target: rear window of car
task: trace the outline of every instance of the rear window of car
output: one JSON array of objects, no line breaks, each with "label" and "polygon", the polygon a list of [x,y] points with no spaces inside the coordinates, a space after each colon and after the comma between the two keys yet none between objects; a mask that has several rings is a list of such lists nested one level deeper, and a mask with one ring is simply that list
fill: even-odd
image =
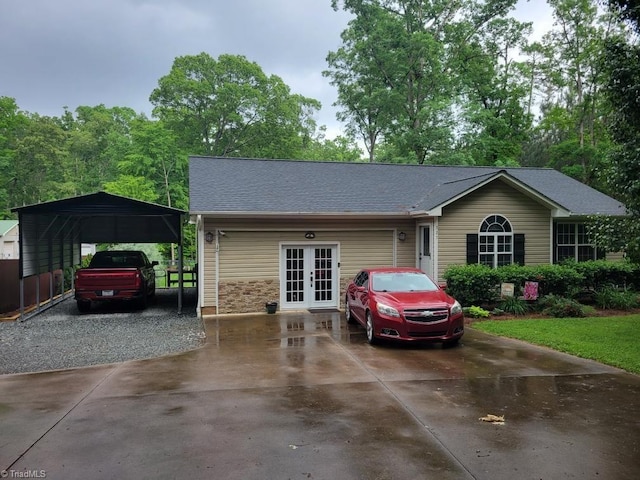
[{"label": "rear window of car", "polygon": [[141,267],[145,265],[144,260],[141,255],[134,252],[97,252],[91,261],[89,266],[93,268],[117,268],[119,267],[124,268]]},{"label": "rear window of car", "polygon": [[377,273],[372,276],[372,289],[375,291],[398,292],[427,291],[436,291],[438,288],[435,284],[427,275],[416,272],[407,272],[397,273],[392,272],[388,273]]}]

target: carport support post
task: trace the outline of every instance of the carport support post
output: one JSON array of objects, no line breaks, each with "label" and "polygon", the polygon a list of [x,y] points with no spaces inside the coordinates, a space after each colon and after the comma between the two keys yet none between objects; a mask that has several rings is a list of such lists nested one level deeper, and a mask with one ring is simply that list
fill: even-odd
[{"label": "carport support post", "polygon": [[182,314],[183,294],[183,259],[182,242],[178,246],[178,314]]}]

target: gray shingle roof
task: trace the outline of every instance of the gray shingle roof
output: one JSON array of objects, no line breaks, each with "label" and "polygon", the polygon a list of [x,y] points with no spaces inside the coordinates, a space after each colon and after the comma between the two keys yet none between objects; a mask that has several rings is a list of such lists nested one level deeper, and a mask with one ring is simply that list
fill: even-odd
[{"label": "gray shingle roof", "polygon": [[551,169],[411,165],[299,161],[212,157],[191,157],[189,170],[190,182],[190,213],[238,213],[242,212],[263,213],[338,214],[358,213],[363,214],[406,214],[416,211],[432,210],[502,173],[521,183],[552,203],[557,204],[575,215],[603,214],[610,215],[624,215],[625,207],[618,201],[561,173]]}]

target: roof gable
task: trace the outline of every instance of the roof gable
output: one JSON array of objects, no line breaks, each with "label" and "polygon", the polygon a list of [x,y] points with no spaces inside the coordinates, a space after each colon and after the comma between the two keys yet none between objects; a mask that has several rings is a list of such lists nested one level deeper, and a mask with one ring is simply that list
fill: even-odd
[{"label": "roof gable", "polygon": [[194,214],[243,215],[295,214],[312,215],[437,215],[443,206],[498,178],[508,181],[512,186],[563,215],[587,215],[591,214],[624,215],[625,209],[623,204],[555,170],[534,168],[513,168],[326,162],[251,159],[220,157],[190,157],[190,212]]},{"label": "roof gable", "polygon": [[16,220],[0,220],[0,237],[7,235],[10,231],[18,225],[18,221]]}]

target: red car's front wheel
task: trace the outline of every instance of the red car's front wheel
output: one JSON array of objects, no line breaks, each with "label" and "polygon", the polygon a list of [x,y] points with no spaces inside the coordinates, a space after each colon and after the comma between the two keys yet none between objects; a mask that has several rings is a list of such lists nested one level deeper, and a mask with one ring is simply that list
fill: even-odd
[{"label": "red car's front wheel", "polygon": [[372,345],[376,343],[377,339],[375,335],[375,327],[373,318],[369,310],[366,314],[366,334],[368,343]]}]

